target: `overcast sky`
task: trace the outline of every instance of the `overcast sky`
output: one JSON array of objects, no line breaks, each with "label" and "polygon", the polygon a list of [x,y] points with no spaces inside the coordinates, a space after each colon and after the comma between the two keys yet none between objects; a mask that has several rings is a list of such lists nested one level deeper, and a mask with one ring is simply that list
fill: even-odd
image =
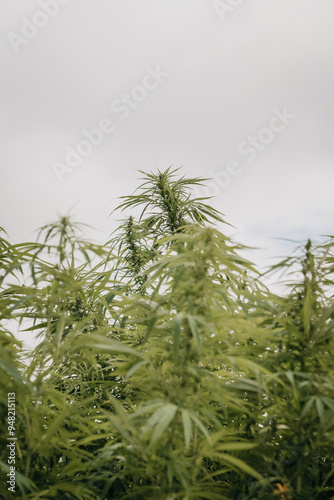
[{"label": "overcast sky", "polygon": [[32,239],[34,230],[70,210],[75,219],[90,224],[99,230],[95,237],[103,242],[114,227],[109,216],[118,196],[131,193],[138,185],[138,170],[153,171],[171,166],[182,167],[182,174],[215,178],[201,194],[215,194],[213,203],[236,228],[232,233],[240,242],[263,247],[261,263],[269,256],[283,253],[283,244],[276,237],[300,240],[322,234],[334,234],[333,169],[334,87],[334,0],[68,0],[67,0],[0,0],[1,112],[1,223],[14,242]]}]

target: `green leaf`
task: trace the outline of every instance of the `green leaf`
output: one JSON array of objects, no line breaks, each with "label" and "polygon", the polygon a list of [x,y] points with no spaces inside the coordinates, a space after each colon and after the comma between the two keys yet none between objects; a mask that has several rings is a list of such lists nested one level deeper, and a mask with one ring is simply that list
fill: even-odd
[{"label": "green leaf", "polygon": [[153,447],[157,442],[168,427],[172,420],[173,420],[177,410],[177,406],[172,404],[168,404],[156,411],[152,418],[155,422],[155,426],[150,443],[150,446]]},{"label": "green leaf", "polygon": [[316,406],[319,417],[322,427],[324,427],[325,423],[325,419],[324,406],[321,399],[319,398],[315,398]]},{"label": "green leaf", "polygon": [[215,455],[222,460],[232,465],[234,465],[237,470],[240,470],[245,473],[251,475],[257,479],[262,483],[266,482],[265,481],[263,477],[253,468],[247,464],[242,460],[234,456],[227,454],[223,454],[219,453]]},{"label": "green leaf", "polygon": [[187,317],[188,319],[188,323],[193,337],[195,342],[196,347],[198,352],[200,352],[201,348],[201,342],[199,332],[198,330],[196,321],[194,316],[190,314],[189,313]]},{"label": "green leaf", "polygon": [[300,415],[301,419],[305,417],[312,407],[314,403],[316,398],[315,397],[311,397],[305,404],[303,407],[302,411]]},{"label": "green leaf", "polygon": [[192,430],[192,426],[190,416],[188,410],[182,408],[183,431],[184,430],[185,450],[187,451],[189,447],[190,443]]},{"label": "green leaf", "polygon": [[180,336],[183,318],[183,314],[182,313],[178,313],[175,317],[173,324],[172,335],[173,333],[173,346],[174,356],[178,356],[177,355],[179,351],[179,346]]},{"label": "green leaf", "polygon": [[124,343],[98,335],[93,335],[90,337],[83,337],[80,341],[80,348],[89,348],[95,351],[102,352],[117,352],[126,354],[130,354],[139,357],[143,357],[141,353],[128,345]]},{"label": "green leaf", "polygon": [[226,443],[218,444],[215,449],[218,451],[228,451],[247,450],[252,449],[258,446],[258,443],[240,442],[228,442]]},{"label": "green leaf", "polygon": [[143,366],[147,365],[148,364],[148,360],[143,360],[138,363],[134,364],[127,372],[126,375],[126,379],[128,379],[132,377],[137,370]]}]

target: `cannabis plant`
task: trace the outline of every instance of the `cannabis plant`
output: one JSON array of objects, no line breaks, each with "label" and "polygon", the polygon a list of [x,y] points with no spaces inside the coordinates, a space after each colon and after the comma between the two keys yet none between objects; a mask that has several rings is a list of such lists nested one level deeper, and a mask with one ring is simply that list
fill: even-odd
[{"label": "cannabis plant", "polygon": [[[334,245],[331,236],[315,246],[310,242],[270,270],[277,282],[288,280],[286,292],[278,296],[262,285],[259,271],[241,255],[245,249],[224,234],[224,217],[209,205],[207,198],[193,199],[190,190],[205,179],[178,177],[176,170],[146,174],[137,192],[123,197],[117,209],[128,214],[105,245],[94,244],[84,238],[85,227],[65,216],[41,229],[35,242],[12,245],[4,231],[0,240],[0,328],[1,498],[14,498],[6,483],[10,469],[7,441],[9,426],[15,428],[15,495],[23,499],[102,500],[106,499],[213,500],[290,499],[328,500],[333,498],[334,400],[334,373],[332,360],[334,319],[333,291]],[[36,348],[26,352],[15,335],[17,329],[35,337]],[[8,418],[8,393],[15,394],[15,426]]]}]

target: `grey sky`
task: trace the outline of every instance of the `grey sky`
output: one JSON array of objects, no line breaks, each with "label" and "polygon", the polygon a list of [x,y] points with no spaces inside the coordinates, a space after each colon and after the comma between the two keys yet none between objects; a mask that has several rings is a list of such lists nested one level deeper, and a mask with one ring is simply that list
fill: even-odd
[{"label": "grey sky", "polygon": [[[136,169],[148,171],[181,166],[184,175],[221,177],[229,161],[238,161],[242,170],[224,187],[211,185],[211,191],[217,195],[213,203],[237,229],[231,232],[242,242],[266,247],[261,258],[282,252],[282,243],[269,238],[280,237],[299,239],[324,233],[333,234],[334,209],[332,199],[334,179],[333,159],[334,69],[334,4],[332,0],[246,0],[235,8],[236,0],[220,0],[220,13],[212,0],[59,0],[52,15],[35,13],[50,12],[56,0],[0,0],[1,28],[0,36],[1,78],[1,224],[15,241],[32,239],[32,231],[72,207],[74,217],[99,229],[96,238],[105,239],[114,226],[109,216],[118,196],[131,193],[138,185]],[[59,182],[52,167],[55,161],[65,164],[66,147],[75,148],[84,138],[82,129],[91,130],[108,117],[115,126],[79,165]],[[141,86],[149,68],[158,68],[168,74],[124,120],[109,107],[115,100]],[[252,162],[238,151],[240,144],[269,126],[275,110],[285,109],[296,117],[280,132],[276,132]],[[24,42],[19,37],[28,21],[46,25]],[[223,16],[224,4],[230,10]]]}]

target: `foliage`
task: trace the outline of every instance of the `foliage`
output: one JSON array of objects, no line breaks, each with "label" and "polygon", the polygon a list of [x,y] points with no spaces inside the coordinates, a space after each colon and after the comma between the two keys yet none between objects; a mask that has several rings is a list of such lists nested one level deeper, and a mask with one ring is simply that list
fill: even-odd
[{"label": "foliage", "polygon": [[[288,277],[286,293],[275,295],[260,283],[259,272],[240,254],[243,249],[212,224],[223,224],[222,216],[202,199],[191,198],[191,187],[203,180],[178,178],[176,170],[147,174],[138,194],[123,197],[119,210],[143,209],[138,221],[131,212],[106,245],[97,245],[83,239],[83,228],[66,217],[41,229],[37,242],[11,245],[5,232],[0,240],[0,327],[1,499],[14,498],[7,488],[8,460],[7,393],[15,393],[16,496],[23,499],[157,499],[161,500],[276,499],[328,500],[334,497],[334,372],[332,360],[334,321],[333,283],[334,247],[332,236],[315,246],[310,241],[269,271],[281,281]],[[11,332],[19,329],[36,336],[37,348],[27,353]]]}]

